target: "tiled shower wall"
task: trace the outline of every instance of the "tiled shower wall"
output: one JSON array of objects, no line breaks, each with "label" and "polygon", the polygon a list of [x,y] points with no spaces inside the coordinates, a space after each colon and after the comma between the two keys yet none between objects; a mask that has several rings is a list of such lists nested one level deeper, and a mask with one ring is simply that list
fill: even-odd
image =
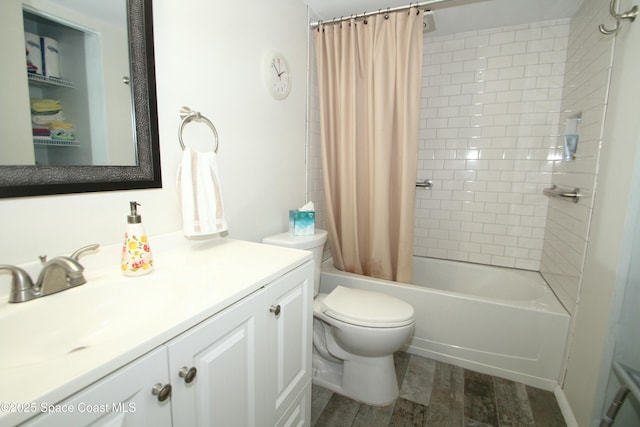
[{"label": "tiled shower wall", "polygon": [[538,270],[542,252],[548,200],[541,191],[550,185],[553,162],[561,152],[557,151],[562,91],[569,25],[569,19],[435,37],[425,35],[420,144],[418,159],[418,178],[433,180],[432,190],[416,189],[416,219],[414,253],[418,255],[527,269]]},{"label": "tiled shower wall", "polygon": [[608,22],[608,8],[598,0],[585,0],[572,19],[567,52],[566,69],[561,110],[561,133],[565,132],[565,124],[569,118],[581,112],[582,117],[579,129],[580,136],[575,160],[570,162],[556,161],[553,168],[552,183],[565,188],[579,188],[584,197],[576,204],[557,199],[550,199],[540,271],[568,310],[573,314],[577,303],[591,216],[599,152],[602,142],[602,134],[609,82],[614,38],[601,35],[597,30],[599,23]]},{"label": "tiled shower wall", "polygon": [[[307,173],[307,197],[309,201],[313,201],[316,209],[316,228],[326,229],[326,219],[325,198],[322,167],[320,125],[318,89],[314,42],[314,34],[311,30],[309,37],[308,83],[307,130],[307,163],[306,167]],[[318,17],[312,14],[309,19],[310,22],[318,21]]]}]

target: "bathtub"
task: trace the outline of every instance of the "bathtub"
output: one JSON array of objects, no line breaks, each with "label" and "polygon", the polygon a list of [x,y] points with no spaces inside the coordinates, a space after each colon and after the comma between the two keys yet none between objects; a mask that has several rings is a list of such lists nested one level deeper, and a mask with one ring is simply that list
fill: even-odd
[{"label": "bathtub", "polygon": [[416,314],[416,326],[414,335],[406,347],[407,352],[487,374],[502,377],[547,390],[553,390],[558,386],[569,326],[570,317],[539,273],[535,272],[414,256],[414,283],[410,284],[381,280],[343,272],[335,268],[331,258],[322,263],[320,292],[329,292],[339,285],[382,292],[406,301],[414,306]]}]

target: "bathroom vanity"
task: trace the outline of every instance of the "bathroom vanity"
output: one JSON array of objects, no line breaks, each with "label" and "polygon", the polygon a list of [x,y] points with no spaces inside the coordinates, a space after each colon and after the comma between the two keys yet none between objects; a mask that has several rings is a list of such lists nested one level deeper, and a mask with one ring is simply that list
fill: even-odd
[{"label": "bathroom vanity", "polygon": [[[304,425],[309,423],[311,391],[311,350],[313,262],[310,252],[226,239],[189,241],[177,233],[151,239],[155,271],[145,276],[125,279],[118,270],[120,247],[102,248],[99,254],[82,257],[87,283],[76,288],[24,303],[9,304],[3,294],[0,306],[0,336],[3,340],[0,369],[0,426],[21,424],[32,426],[69,425],[242,426]],[[5,291],[5,282],[0,282],[0,290]]]}]

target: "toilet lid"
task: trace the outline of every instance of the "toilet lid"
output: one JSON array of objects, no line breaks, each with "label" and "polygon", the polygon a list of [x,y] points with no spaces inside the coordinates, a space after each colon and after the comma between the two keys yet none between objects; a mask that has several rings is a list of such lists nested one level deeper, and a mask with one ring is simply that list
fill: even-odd
[{"label": "toilet lid", "polygon": [[338,286],[322,301],[323,313],[337,320],[360,326],[384,328],[382,327],[397,327],[411,324],[414,320],[414,308],[409,304],[397,298],[381,293]]}]

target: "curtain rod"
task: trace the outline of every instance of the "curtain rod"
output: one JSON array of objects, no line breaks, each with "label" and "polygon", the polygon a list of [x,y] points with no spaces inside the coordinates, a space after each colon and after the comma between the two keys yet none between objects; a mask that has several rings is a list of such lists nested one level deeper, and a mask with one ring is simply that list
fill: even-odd
[{"label": "curtain rod", "polygon": [[312,30],[324,23],[331,24],[349,20],[367,17],[383,13],[393,12],[407,10],[413,7],[418,8],[424,8],[435,4],[444,3],[452,0],[430,0],[416,3],[412,3],[408,5],[389,8],[381,9],[375,11],[349,15],[350,16],[343,16],[339,18],[334,18],[330,20],[324,21],[321,20],[319,21],[309,23]]}]

